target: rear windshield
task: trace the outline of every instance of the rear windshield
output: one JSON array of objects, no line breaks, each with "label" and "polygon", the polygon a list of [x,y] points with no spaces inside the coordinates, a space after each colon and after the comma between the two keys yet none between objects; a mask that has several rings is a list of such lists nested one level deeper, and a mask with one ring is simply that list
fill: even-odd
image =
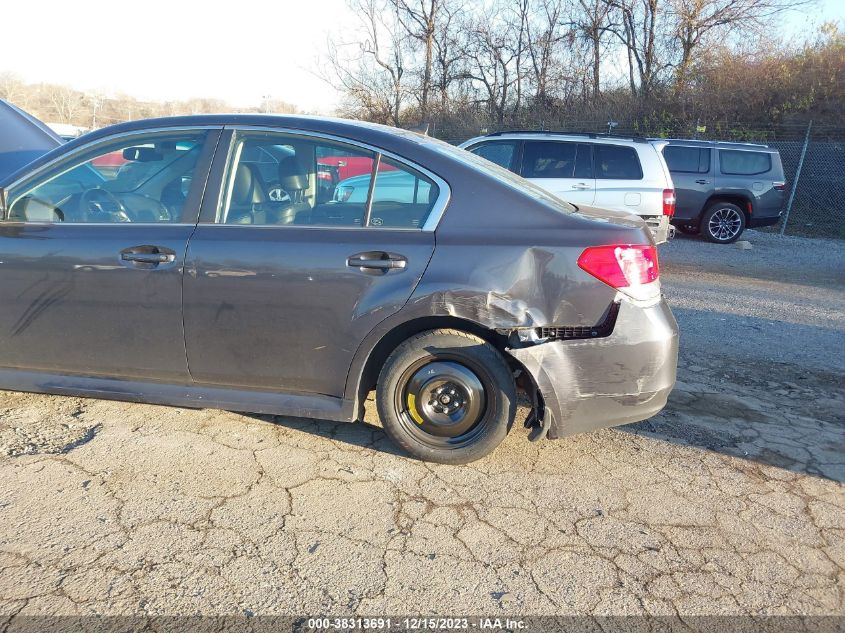
[{"label": "rear windshield", "polygon": [[709,172],[711,152],[709,148],[669,145],[663,149],[664,157],[669,168],[670,172],[683,173],[705,173]]},{"label": "rear windshield", "polygon": [[719,150],[720,166],[720,170],[722,174],[733,175],[753,175],[766,173],[771,170],[771,157],[769,153],[740,150]]},{"label": "rear windshield", "polygon": [[545,190],[520,177],[500,166],[463,149],[451,145],[443,141],[428,136],[421,142],[431,149],[441,154],[470,166],[498,180],[511,188],[544,202],[561,212],[572,213],[577,210],[574,206],[552,195]]}]

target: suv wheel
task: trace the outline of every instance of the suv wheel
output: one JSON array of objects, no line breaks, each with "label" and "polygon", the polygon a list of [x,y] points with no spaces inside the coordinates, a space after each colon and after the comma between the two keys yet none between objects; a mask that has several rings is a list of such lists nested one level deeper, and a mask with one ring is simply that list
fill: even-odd
[{"label": "suv wheel", "polygon": [[480,338],[458,330],[434,330],[415,335],[397,347],[387,360],[379,375],[377,391],[377,407],[385,432],[398,445],[412,455],[426,461],[454,464],[468,463],[489,454],[503,441],[515,417],[516,390],[512,373],[505,360],[495,348]]},{"label": "suv wheel", "polygon": [[726,244],[736,241],[742,233],[745,227],[745,216],[740,207],[734,204],[725,202],[717,202],[710,206],[701,219],[701,233],[712,242]]}]

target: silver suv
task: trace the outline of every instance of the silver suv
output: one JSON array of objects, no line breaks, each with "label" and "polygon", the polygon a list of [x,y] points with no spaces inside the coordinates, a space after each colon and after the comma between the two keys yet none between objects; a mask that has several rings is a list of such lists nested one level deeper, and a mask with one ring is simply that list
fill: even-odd
[{"label": "silver suv", "polygon": [[577,206],[585,205],[635,214],[643,218],[651,230],[655,243],[664,243],[671,235],[670,221],[675,209],[675,194],[672,179],[658,143],[650,143],[643,138],[586,133],[528,132],[499,132],[468,140],[459,146],[518,174],[562,199]]}]

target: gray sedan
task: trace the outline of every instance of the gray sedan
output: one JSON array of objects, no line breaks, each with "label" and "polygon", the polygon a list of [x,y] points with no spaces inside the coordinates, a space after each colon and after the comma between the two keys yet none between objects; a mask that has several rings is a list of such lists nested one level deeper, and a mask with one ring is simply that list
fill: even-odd
[{"label": "gray sedan", "polygon": [[39,147],[59,145],[38,132],[28,155],[25,141],[0,149],[0,157],[44,154],[0,179],[0,388],[349,421],[360,420],[366,395],[374,389],[385,432],[411,455],[427,460],[463,464],[493,451],[514,423],[518,389],[532,402],[532,438],[553,438],[648,418],[663,408],[675,379],[678,334],[674,318],[661,297],[657,253],[644,223],[634,216],[568,205],[483,159],[427,137],[377,125],[333,119],[252,115],[218,115],[135,121],[94,132],[44,153]]}]

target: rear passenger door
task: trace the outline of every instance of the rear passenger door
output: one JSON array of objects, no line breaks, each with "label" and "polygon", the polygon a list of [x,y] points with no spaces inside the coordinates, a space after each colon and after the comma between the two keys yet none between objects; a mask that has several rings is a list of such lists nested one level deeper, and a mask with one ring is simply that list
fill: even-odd
[{"label": "rear passenger door", "polygon": [[712,150],[707,147],[676,145],[672,144],[663,148],[663,154],[670,171],[676,192],[676,210],[673,218],[681,220],[698,218],[705,204],[715,188],[712,166]]},{"label": "rear passenger door", "polygon": [[[199,223],[189,243],[184,284],[185,339],[190,373],[195,382],[223,386],[342,396],[352,356],[371,328],[404,306],[425,269],[434,249],[434,226],[448,199],[448,185],[436,176],[395,157],[387,156],[371,148],[310,133],[293,133],[267,129],[226,130],[215,159]],[[275,179],[244,159],[257,155],[256,147],[280,158]],[[354,163],[357,174],[340,179],[340,163]]]},{"label": "rear passenger door", "polygon": [[596,181],[594,177],[592,161],[592,149],[590,144],[558,141],[540,141],[526,140],[523,144],[521,165],[518,173],[558,197],[576,205],[593,205],[596,193]]}]

